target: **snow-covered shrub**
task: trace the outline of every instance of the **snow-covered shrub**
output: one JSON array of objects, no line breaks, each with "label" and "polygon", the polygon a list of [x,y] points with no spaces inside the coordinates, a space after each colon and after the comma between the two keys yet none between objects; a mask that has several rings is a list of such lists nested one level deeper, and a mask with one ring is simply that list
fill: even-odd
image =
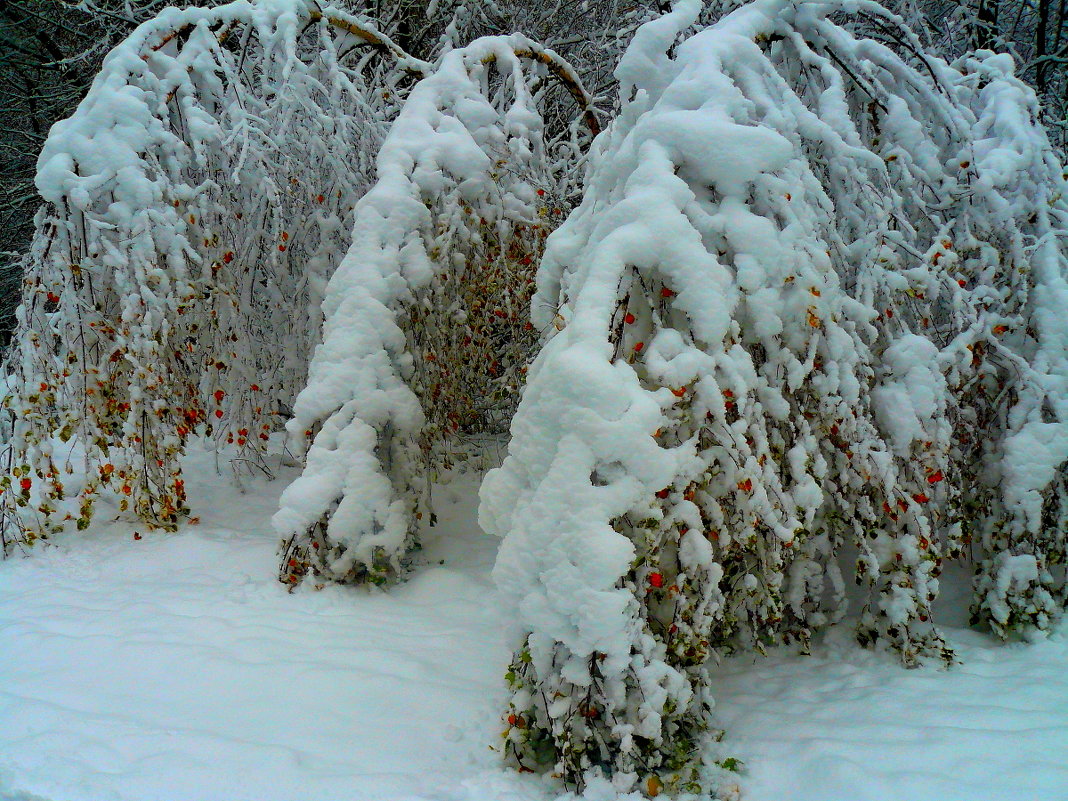
[{"label": "snow-covered shrub", "polygon": [[[855,581],[868,589],[857,636],[865,643],[886,642],[909,666],[926,656],[952,659],[930,616],[943,560],[982,548],[977,611],[1002,631],[1022,625],[1048,628],[1063,580],[1050,569],[1064,554],[1064,472],[1068,446],[1065,262],[1061,242],[1066,220],[1060,171],[1034,115],[1034,99],[1004,58],[982,53],[953,67],[928,56],[901,21],[873,2],[799,3],[759,0],[679,44],[701,9],[694,0],[640,29],[619,68],[622,113],[595,144],[583,202],[548,242],[532,303],[534,324],[549,335],[529,374],[505,463],[482,485],[480,523],[504,538],[494,577],[513,607],[523,641],[509,670],[508,756],[524,768],[548,768],[581,785],[594,772],[610,773],[620,789],[696,788],[702,784],[701,755],[711,722],[706,662],[721,652],[786,640],[806,644],[814,630],[845,613],[841,552],[856,553]],[[841,25],[848,16],[876,33],[859,39]]]},{"label": "snow-covered shrub", "polygon": [[294,583],[309,572],[333,581],[383,583],[402,573],[422,525],[432,522],[427,493],[434,469],[448,465],[450,444],[457,435],[502,432],[509,423],[538,336],[529,319],[529,302],[545,236],[563,217],[559,188],[575,164],[550,160],[540,107],[541,87],[558,80],[570,91],[590,127],[596,127],[584,91],[567,64],[520,35],[482,38],[445,54],[431,73],[413,88],[378,155],[378,181],[356,207],[352,245],[327,287],[323,339],[312,360],[308,383],[298,396],[288,431],[305,449],[304,473],[284,491],[274,523],[284,542],[281,578]]},{"label": "snow-covered shrub", "polygon": [[1010,57],[984,54],[963,59],[959,94],[975,115],[969,203],[972,221],[957,269],[980,310],[954,345],[959,362],[971,361],[971,371],[954,364],[948,373],[958,396],[957,439],[963,466],[977,468],[967,478],[975,489],[962,505],[962,522],[976,545],[977,561],[973,621],[988,623],[1002,638],[1013,632],[1048,629],[1060,614],[1066,600],[1065,567],[1068,556],[1068,288],[1063,241],[1068,225],[1061,168],[1037,122],[1039,111],[1032,90],[1014,77]]},{"label": "snow-covered shrub", "polygon": [[[76,526],[87,526],[95,498],[103,488],[118,492],[121,507],[158,526],[173,527],[186,507],[179,457],[194,431],[237,446],[240,458],[255,461],[305,381],[310,351],[320,332],[322,290],[349,242],[354,204],[369,183],[374,155],[410,79],[427,67],[407,57],[368,24],[337,9],[297,0],[252,3],[242,0],[211,9],[170,9],[139,28],[108,56],[88,95],[71,118],[54,126],[40,157],[37,186],[45,201],[27,268],[14,346],[5,366],[15,379],[3,405],[13,419],[4,496],[6,519],[18,521],[18,539],[30,541],[66,524],[55,512],[67,493],[81,494]],[[75,439],[83,443],[88,481],[83,487],[63,487],[70,460],[59,444]]]}]

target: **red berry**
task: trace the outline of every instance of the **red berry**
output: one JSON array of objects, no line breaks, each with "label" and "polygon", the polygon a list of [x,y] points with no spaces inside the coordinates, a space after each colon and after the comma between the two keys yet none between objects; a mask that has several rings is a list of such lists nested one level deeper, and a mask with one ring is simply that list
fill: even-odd
[{"label": "red berry", "polygon": [[219,409],[215,410],[215,415],[218,419],[223,417],[223,411]]},{"label": "red berry", "polygon": [[674,297],[676,293],[672,290],[666,287],[661,289],[661,297],[666,298]]},{"label": "red berry", "polygon": [[642,342],[639,342],[635,343],[634,348],[633,348],[635,352],[639,352],[643,349],[644,345],[644,343]]},{"label": "red berry", "polygon": [[656,588],[662,587],[664,582],[662,574],[658,572],[654,572],[649,574],[648,580],[650,585]]},{"label": "red berry", "polygon": [[942,471],[938,470],[933,473],[927,477],[928,483],[933,484],[940,482],[945,479]]},{"label": "red berry", "polygon": [[222,389],[214,391],[214,396],[216,403],[221,403],[225,394],[225,393]]},{"label": "red berry", "polygon": [[538,189],[537,191],[537,195],[540,196],[544,196],[545,194],[545,190],[543,189]]},{"label": "red berry", "polygon": [[20,485],[21,489],[27,491],[31,488],[32,484],[32,479],[27,477],[20,480]]},{"label": "red berry", "polygon": [[635,316],[631,313],[626,313],[624,320],[626,324],[633,324],[635,321]]}]

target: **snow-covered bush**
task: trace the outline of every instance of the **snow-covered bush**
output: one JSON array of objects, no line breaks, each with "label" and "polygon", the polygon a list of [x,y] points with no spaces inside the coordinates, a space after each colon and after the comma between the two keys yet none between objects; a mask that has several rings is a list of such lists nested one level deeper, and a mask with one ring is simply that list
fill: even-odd
[{"label": "snow-covered bush", "polygon": [[[95,499],[104,488],[118,493],[120,506],[159,526],[172,527],[186,508],[179,458],[194,431],[236,446],[241,458],[256,462],[306,378],[310,350],[320,334],[322,289],[349,244],[354,204],[368,185],[375,152],[405,90],[427,66],[407,57],[369,24],[334,8],[298,0],[252,3],[240,0],[211,9],[170,9],[143,25],[110,54],[78,112],[53,128],[40,157],[37,186],[45,201],[28,264],[14,347],[5,364],[14,379],[3,406],[13,418],[4,497],[6,523],[17,522],[16,540],[31,541],[64,526],[57,505],[67,494],[81,494],[80,512],[68,516],[80,529],[88,524]],[[75,440],[84,446],[87,481],[83,487],[63,487],[71,464],[60,444]]]},{"label": "snow-covered bush", "polygon": [[[620,789],[699,788],[712,707],[705,664],[721,652],[786,640],[806,644],[814,630],[845,613],[840,554],[856,553],[855,581],[868,589],[857,636],[894,647],[908,666],[927,656],[952,658],[930,616],[943,559],[975,553],[980,564],[976,613],[1002,633],[1025,627],[1046,628],[1062,604],[1065,535],[1065,461],[1068,456],[1068,294],[1061,237],[1067,227],[1060,171],[1035,116],[1033,93],[1013,77],[1010,60],[983,52],[953,67],[928,56],[901,21],[867,0],[824,3],[759,0],[679,44],[701,8],[692,0],[640,29],[619,67],[623,111],[595,145],[583,203],[548,241],[532,303],[534,324],[550,335],[530,370],[505,463],[482,485],[482,527],[504,537],[494,576],[513,607],[522,640],[507,677],[513,689],[505,744],[511,759],[526,768],[546,767],[579,784],[604,770]],[[876,33],[859,39],[842,25],[850,17]]]},{"label": "snow-covered bush", "polygon": [[[597,128],[584,91],[567,64],[520,35],[482,38],[445,54],[431,73],[413,88],[378,155],[378,181],[357,205],[351,248],[326,288],[324,339],[313,355],[307,387],[299,394],[288,430],[306,453],[304,473],[284,491],[274,523],[283,540],[282,579],[294,583],[309,572],[333,581],[384,583],[402,573],[422,525],[431,523],[428,493],[433,471],[449,464],[450,444],[458,434],[505,432],[538,337],[529,319],[529,302],[545,236],[563,218],[561,188],[575,172],[574,161],[549,157],[560,150],[546,140],[539,98],[548,82],[561,82],[582,110],[586,127]],[[567,137],[578,136],[578,120]]]}]

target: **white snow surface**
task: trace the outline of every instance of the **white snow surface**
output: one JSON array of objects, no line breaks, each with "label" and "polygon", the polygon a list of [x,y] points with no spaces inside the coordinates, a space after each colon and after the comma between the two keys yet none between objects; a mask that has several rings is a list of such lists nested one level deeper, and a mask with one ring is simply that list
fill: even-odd
[{"label": "white snow surface", "polygon": [[[4,801],[290,801],[334,799],[393,801],[548,801],[560,793],[550,782],[505,770],[492,750],[506,696],[502,678],[512,648],[502,604],[490,576],[497,542],[474,524],[478,476],[469,474],[434,492],[441,521],[427,536],[422,566],[407,584],[385,592],[306,584],[291,595],[275,580],[277,540],[268,521],[288,475],[272,483],[245,479],[245,493],[216,474],[210,456],[196,451],[187,458],[186,473],[200,523],[171,534],[145,532],[137,541],[129,524],[100,522],[83,534],[0,564],[0,798]],[[781,648],[767,657],[731,657],[713,670],[718,722],[727,730],[726,749],[746,765],[739,779],[746,801],[1063,801],[1068,791],[1068,625],[1038,643],[998,646],[987,635],[967,630],[953,612],[965,604],[967,575],[949,573],[942,596],[944,631],[963,663],[953,668],[904,670],[887,654],[862,650],[851,639],[849,621],[831,629],[806,658]],[[586,801],[608,801],[616,796],[604,787],[591,787]]]}]

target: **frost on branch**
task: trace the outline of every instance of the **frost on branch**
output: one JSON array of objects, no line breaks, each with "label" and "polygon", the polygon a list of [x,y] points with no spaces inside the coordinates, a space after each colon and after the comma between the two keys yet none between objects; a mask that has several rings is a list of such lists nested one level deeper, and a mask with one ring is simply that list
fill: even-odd
[{"label": "frost on branch", "polygon": [[[179,460],[188,438],[196,432],[236,446],[242,459],[258,462],[270,434],[306,379],[308,354],[319,333],[322,290],[349,242],[352,207],[367,186],[376,150],[410,74],[426,67],[408,58],[369,25],[339,10],[295,0],[237,2],[211,9],[169,9],[137,30],[108,56],[88,95],[71,118],[54,126],[40,156],[37,186],[45,202],[28,262],[14,348],[5,365],[14,378],[3,405],[14,421],[7,454],[5,520],[15,523],[15,540],[31,541],[66,525],[56,512],[65,495],[80,495],[80,510],[70,522],[83,529],[101,490],[117,492],[120,506],[153,524],[172,528],[187,508]],[[63,487],[70,457],[65,442],[83,444],[88,480],[82,487]]]},{"label": "frost on branch", "polygon": [[378,157],[378,181],[356,207],[352,246],[326,289],[324,336],[312,360],[307,387],[298,396],[288,432],[306,447],[304,472],[284,491],[274,525],[286,542],[280,574],[291,584],[310,572],[332,581],[381,584],[401,575],[418,540],[419,526],[432,522],[427,495],[433,471],[449,466],[451,445],[459,436],[503,432],[511,417],[537,335],[528,317],[534,270],[546,235],[563,215],[558,187],[574,169],[573,159],[552,160],[553,142],[572,139],[577,130],[546,130],[539,106],[546,83],[562,82],[585,113],[585,125],[597,129],[584,92],[566,63],[521,36],[486,37],[444,55],[431,74],[413,88]]},{"label": "frost on branch", "polygon": [[[519,622],[522,641],[509,672],[508,755],[523,768],[546,767],[579,784],[603,770],[619,785],[694,789],[702,783],[700,758],[711,720],[706,661],[731,650],[791,640],[806,647],[813,631],[844,615],[844,577],[837,558],[843,548],[858,553],[854,579],[868,591],[857,636],[892,647],[908,666],[927,656],[952,659],[930,617],[943,559],[979,555],[977,614],[1002,632],[1028,625],[1045,629],[1063,601],[1064,477],[1068,433],[1063,180],[1034,113],[1034,99],[1003,57],[981,54],[954,67],[927,56],[901,21],[873,2],[806,3],[760,0],[680,43],[699,10],[694,1],[641,28],[618,69],[624,107],[611,128],[597,141],[582,203],[548,242],[532,304],[535,326],[546,330],[556,314],[562,323],[532,364],[504,466],[488,475],[481,493],[481,525],[504,537],[494,575]],[[858,39],[839,24],[843,11],[872,35]]]}]

